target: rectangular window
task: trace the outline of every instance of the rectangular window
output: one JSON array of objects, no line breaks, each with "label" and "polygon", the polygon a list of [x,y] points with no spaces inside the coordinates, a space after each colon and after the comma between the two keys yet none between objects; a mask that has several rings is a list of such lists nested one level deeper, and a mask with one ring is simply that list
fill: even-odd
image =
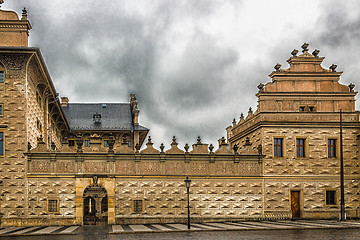
[{"label": "rectangular window", "polygon": [[58,208],[58,200],[52,199],[48,199],[48,212],[51,213],[55,213],[59,211]]},{"label": "rectangular window", "polygon": [[75,146],[75,140],[71,139],[73,140],[68,140],[68,141],[70,147]]},{"label": "rectangular window", "polygon": [[329,158],[333,158],[336,157],[336,139],[328,139],[328,156]]},{"label": "rectangular window", "polygon": [[42,132],[42,125],[39,119],[37,119],[37,127],[40,132]]},{"label": "rectangular window", "polygon": [[327,190],[326,193],[326,205],[336,205],[336,191],[334,190]]},{"label": "rectangular window", "polygon": [[104,147],[109,147],[109,145],[108,140],[104,140]]},{"label": "rectangular window", "polygon": [[133,207],[134,213],[142,213],[143,209],[143,200],[133,200]]},{"label": "rectangular window", "polygon": [[315,109],[313,106],[309,106],[309,112],[313,112]]},{"label": "rectangular window", "polygon": [[297,139],[296,140],[296,147],[297,157],[305,157],[305,139],[299,139],[301,138]]},{"label": "rectangular window", "polygon": [[304,106],[300,106],[299,111],[301,112],[305,111],[305,107]]},{"label": "rectangular window", "polygon": [[4,133],[2,132],[0,132],[0,156],[3,156],[4,154]]},{"label": "rectangular window", "polygon": [[0,103],[0,115],[3,115],[3,107]]},{"label": "rectangular window", "polygon": [[0,83],[3,83],[4,81],[4,71],[0,71]]},{"label": "rectangular window", "polygon": [[85,140],[85,147],[90,147],[90,140]]},{"label": "rectangular window", "polygon": [[283,156],[282,150],[283,140],[282,138],[274,138],[274,156],[279,156],[279,157]]}]

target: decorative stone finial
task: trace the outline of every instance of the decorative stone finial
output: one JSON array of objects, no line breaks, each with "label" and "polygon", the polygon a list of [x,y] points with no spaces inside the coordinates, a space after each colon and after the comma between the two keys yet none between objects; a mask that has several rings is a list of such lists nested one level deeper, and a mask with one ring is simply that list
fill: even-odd
[{"label": "decorative stone finial", "polygon": [[176,138],[177,137],[173,136],[171,145],[173,146],[174,145],[178,145],[177,140],[176,142]]},{"label": "decorative stone finial", "polygon": [[184,147],[184,148],[186,152],[187,153],[188,153],[189,147],[190,146],[186,143]]},{"label": "decorative stone finial", "polygon": [[139,153],[140,147],[141,146],[137,143],[135,146],[136,152],[137,153]]},{"label": "decorative stone finial", "polygon": [[253,114],[252,108],[250,106],[248,113],[249,114]]},{"label": "decorative stone finial", "polygon": [[51,150],[55,151],[56,150],[56,146],[54,142],[52,140],[51,145]]},{"label": "decorative stone finial", "polygon": [[113,150],[115,142],[114,137],[111,132],[110,134],[110,139],[108,140],[108,144],[109,148],[108,153],[114,153],[114,148]]},{"label": "decorative stone finial", "polygon": [[320,51],[321,50],[315,49],[312,53],[313,56],[318,57],[318,55]]},{"label": "decorative stone finial", "polygon": [[149,136],[148,139],[147,145],[150,144],[152,145],[153,144],[152,141],[151,136]]},{"label": "decorative stone finial", "polygon": [[351,82],[348,86],[350,90],[350,92],[351,92],[355,91],[353,90],[355,86],[356,85],[352,83]]},{"label": "decorative stone finial", "polygon": [[163,143],[162,142],[160,146],[161,152],[162,153],[164,153],[164,147],[165,147]]},{"label": "decorative stone finial", "polygon": [[328,68],[332,70],[332,72],[336,72],[337,65],[335,64],[333,64]]},{"label": "decorative stone finial", "polygon": [[281,67],[281,64],[277,63],[274,67],[276,71],[279,71]]},{"label": "decorative stone finial", "polygon": [[197,144],[201,144],[201,137],[199,135],[197,139]]},{"label": "decorative stone finial", "polygon": [[233,147],[234,153],[237,153],[238,148],[239,150],[238,144],[235,144]]},{"label": "decorative stone finial", "polygon": [[0,7],[1,9],[1,4],[5,3],[4,2],[3,0],[0,0]]},{"label": "decorative stone finial", "polygon": [[21,20],[27,20],[27,15],[28,17],[27,12],[27,11],[25,7],[24,7],[22,11],[22,16]]},{"label": "decorative stone finial", "polygon": [[265,85],[262,83],[260,83],[257,87],[259,90],[259,92],[262,92]]},{"label": "decorative stone finial", "polygon": [[41,134],[37,139],[38,144],[39,142],[43,142],[43,138]]},{"label": "decorative stone finial", "polygon": [[244,114],[242,112],[240,115],[240,120],[244,120]]},{"label": "decorative stone finial", "polygon": [[309,44],[308,43],[304,43],[301,47],[303,50],[302,51],[303,53],[308,51],[309,49],[308,48]]},{"label": "decorative stone finial", "polygon": [[211,153],[212,153],[214,148],[213,144],[210,144],[209,148],[210,152]]},{"label": "decorative stone finial", "polygon": [[234,118],[232,123],[234,127],[236,124],[237,123],[235,118]]},{"label": "decorative stone finial", "polygon": [[244,146],[251,146],[251,145],[249,137],[246,137]]},{"label": "decorative stone finial", "polygon": [[261,144],[257,147],[258,153],[260,155],[262,155],[262,145]]},{"label": "decorative stone finial", "polygon": [[294,49],[291,53],[292,56],[295,57],[297,56],[298,50],[296,49]]},{"label": "decorative stone finial", "polygon": [[78,136],[76,140],[77,147],[77,151],[78,153],[82,153],[83,152],[82,148],[83,142],[83,138],[82,140],[81,136]]}]

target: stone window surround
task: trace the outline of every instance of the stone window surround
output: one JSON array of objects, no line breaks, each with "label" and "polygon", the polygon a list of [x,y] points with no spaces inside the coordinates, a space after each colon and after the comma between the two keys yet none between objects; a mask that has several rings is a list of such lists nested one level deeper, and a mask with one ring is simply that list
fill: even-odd
[{"label": "stone window surround", "polygon": [[[138,199],[138,198],[136,199],[132,199],[132,212],[135,214],[142,214],[144,211],[144,200],[142,199]],[[141,210],[140,208],[141,206]]]},{"label": "stone window surround", "polygon": [[[59,203],[59,199],[57,198],[48,198],[47,201],[47,212],[50,213],[59,213],[60,209]],[[52,201],[56,201],[56,211],[52,211],[54,210],[50,208],[54,207],[53,206],[52,207],[50,202],[55,203]]]},{"label": "stone window surround", "polygon": [[[333,159],[338,159],[339,157],[340,150],[339,137],[337,136],[327,136],[326,139],[326,158]],[[331,140],[335,140],[335,156],[333,157],[329,157],[329,145],[328,141]]]},{"label": "stone window surround", "polygon": [[[325,201],[325,205],[328,206],[338,206],[337,195],[338,197],[337,190],[335,189],[325,189],[324,193],[325,195],[324,199]],[[334,202],[332,203],[328,202],[328,196],[327,196],[331,191],[334,195],[333,197]]]},{"label": "stone window surround", "polygon": [[[309,142],[308,137],[304,136],[295,136],[295,158],[307,158],[309,155]],[[304,148],[303,150],[304,156],[298,156],[297,147],[298,147],[297,143],[299,143],[296,141],[300,139],[303,139],[304,140],[304,144],[303,148]]]},{"label": "stone window surround", "polygon": [[3,151],[2,154],[0,152],[0,157],[5,157],[5,133],[4,129],[1,129],[0,127],[0,133],[2,133],[2,137],[1,142]]},{"label": "stone window surround", "polygon": [[[273,138],[272,145],[273,145],[272,149],[273,153],[272,156],[275,158],[284,158],[285,156],[284,148],[285,150],[284,141],[285,143],[284,138],[285,140],[284,136],[274,136]],[[279,155],[275,155],[275,148],[274,143],[275,145],[275,139],[282,139],[281,142],[281,153],[280,157]]]}]

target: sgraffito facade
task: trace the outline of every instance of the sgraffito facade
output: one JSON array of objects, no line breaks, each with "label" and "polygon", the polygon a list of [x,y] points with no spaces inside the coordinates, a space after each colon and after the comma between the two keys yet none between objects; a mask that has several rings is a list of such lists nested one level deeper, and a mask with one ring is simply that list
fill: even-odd
[{"label": "sgraffito facade", "polygon": [[309,54],[307,50],[299,56],[294,55],[289,61],[291,67],[284,71],[278,67],[271,75],[273,82],[260,86],[257,95],[259,100],[258,109],[227,128],[229,145],[224,138],[220,139],[218,148],[201,142],[200,136],[195,144],[180,149],[174,136],[169,148],[161,144],[158,149],[154,148],[150,136],[143,148],[149,129],[139,124],[139,111],[136,96],[131,94],[129,103],[97,104],[71,103],[65,96],[60,101],[39,49],[27,47],[27,36],[31,27],[25,10],[20,21],[14,12],[0,10],[0,130],[1,226],[14,226],[90,224],[153,223],[185,222],[187,215],[186,187],[184,181],[187,175],[191,180],[190,196],[191,218],[195,222],[271,218],[337,218],[339,211],[339,110],[343,109],[344,133],[344,155],[346,182],[346,204],[348,217],[356,217],[359,204],[359,112],[355,111],[355,94],[352,85],[346,86],[338,83],[341,73],[321,68],[322,58]]},{"label": "sgraffito facade", "polygon": [[288,59],[289,69],[282,69],[278,63],[275,67],[275,71],[270,74],[272,81],[258,86],[258,107],[254,114],[251,110],[246,118],[241,117],[240,121],[227,128],[228,138],[231,146],[241,145],[247,138],[262,146],[262,152],[265,156],[263,163],[263,174],[265,191],[264,200],[264,214],[272,216],[281,214],[290,213],[300,218],[338,218],[340,206],[340,112],[342,109],[343,133],[343,146],[345,185],[345,196],[346,212],[348,217],[358,217],[359,203],[359,136],[360,132],[359,111],[355,111],[355,97],[354,84],[344,85],[338,82],[342,72],[336,72],[336,65],[332,65],[329,69],[324,69],[321,65],[324,58],[318,56],[319,51],[315,50],[311,55],[308,51],[308,44],[303,44],[303,54],[298,55],[296,50],[292,51],[293,56]]}]

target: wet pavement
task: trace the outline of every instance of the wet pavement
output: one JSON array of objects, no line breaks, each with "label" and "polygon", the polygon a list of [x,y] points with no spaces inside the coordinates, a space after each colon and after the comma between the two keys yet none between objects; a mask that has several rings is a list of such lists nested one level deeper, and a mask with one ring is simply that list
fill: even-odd
[{"label": "wet pavement", "polygon": [[74,240],[121,239],[183,239],[281,239],[360,239],[360,221],[348,221],[344,222],[321,220],[316,221],[304,220],[297,221],[281,221],[271,222],[267,221],[259,222],[238,222],[212,223],[192,224],[192,228],[189,232],[185,224],[157,224],[135,225],[84,226],[62,226],[32,227],[16,228],[12,227],[0,229],[0,239],[13,239],[36,240],[50,239],[53,240],[74,239]]},{"label": "wet pavement", "polygon": [[122,234],[107,234],[106,228],[97,226],[95,227],[85,227],[84,231],[76,235],[57,235],[49,237],[50,236],[24,236],[1,238],[0,239],[21,240],[70,240],[144,240],[148,239],[159,240],[218,240],[222,239],[229,240],[241,239],[252,240],[270,240],[274,239],[279,240],[305,240],[309,239],[316,240],[328,239],[345,240],[356,240],[360,239],[360,229],[321,229],[313,230],[315,229],[292,230],[266,230],[244,231],[217,231],[195,232],[184,232],[150,233]]}]

